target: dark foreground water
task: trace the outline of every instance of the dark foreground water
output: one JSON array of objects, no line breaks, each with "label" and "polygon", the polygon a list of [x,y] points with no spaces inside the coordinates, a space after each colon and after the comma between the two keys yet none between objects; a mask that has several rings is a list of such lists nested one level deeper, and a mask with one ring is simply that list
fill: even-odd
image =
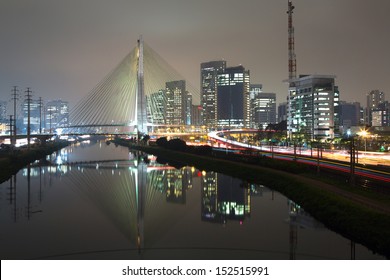
[{"label": "dark foreground water", "polygon": [[329,230],[309,215],[295,203],[279,193],[264,186],[250,184],[223,174],[200,171],[190,167],[179,169],[157,163],[155,158],[134,153],[125,148],[107,145],[104,141],[78,144],[67,148],[47,158],[47,162],[40,162],[22,170],[10,180],[0,185],[0,249],[1,259],[41,259],[45,258],[62,259],[352,259],[384,259],[362,246],[356,244]]}]

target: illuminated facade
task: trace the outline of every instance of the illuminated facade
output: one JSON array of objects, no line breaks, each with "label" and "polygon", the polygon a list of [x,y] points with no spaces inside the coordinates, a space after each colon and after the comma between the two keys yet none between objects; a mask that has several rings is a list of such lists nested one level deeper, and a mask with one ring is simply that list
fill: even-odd
[{"label": "illuminated facade", "polygon": [[251,121],[250,128],[260,128],[264,129],[269,125],[267,124],[272,124],[276,123],[276,93],[269,93],[261,92],[261,88],[257,85],[251,85],[250,98],[250,107]]},{"label": "illuminated facade", "polygon": [[223,73],[218,74],[217,83],[217,123],[219,127],[250,127],[250,100],[249,96],[250,84],[250,77],[249,70],[245,70],[244,66],[239,66],[226,68]]},{"label": "illuminated facade", "polygon": [[[40,127],[42,120],[43,109],[41,106],[40,101],[36,100],[31,100],[30,103],[30,121],[31,131],[38,131]],[[28,121],[28,103],[26,99],[22,104],[23,120],[23,125],[25,129],[27,129]]]},{"label": "illuminated facade", "polygon": [[191,125],[192,98],[192,94],[186,90],[186,83],[183,79],[178,81],[174,81],[166,82],[166,86],[167,104],[165,112],[166,114],[166,125]]},{"label": "illuminated facade", "polygon": [[242,181],[223,174],[218,174],[213,172],[209,172],[202,176],[201,186],[202,190],[202,203],[201,210],[202,220],[214,223],[221,223],[225,224],[229,220],[238,220],[241,224],[245,219],[245,218],[250,216],[251,209],[250,208],[250,201],[251,201],[249,184],[242,186]]},{"label": "illuminated facade", "polygon": [[69,103],[65,101],[59,100],[54,100],[46,103],[45,114],[45,127],[48,131],[52,131],[57,128],[63,128],[69,126]]},{"label": "illuminated facade", "polygon": [[[367,95],[367,102],[366,115],[367,119],[366,120],[366,124],[375,126],[372,124],[373,118],[372,113],[374,110],[378,111],[377,109],[381,106],[379,105],[385,102],[385,96],[384,92],[377,90],[371,90]],[[378,115],[378,113],[376,113],[374,114]]]},{"label": "illuminated facade", "polygon": [[201,214],[201,219],[205,221],[217,222],[218,220],[217,215],[218,217],[217,193],[218,195],[217,180],[217,173],[211,171],[204,174],[201,179],[201,191],[202,195]]},{"label": "illuminated facade", "polygon": [[7,119],[7,102],[5,101],[0,101],[0,123],[7,121],[9,121],[9,116]]},{"label": "illuminated facade", "polygon": [[226,68],[226,61],[211,61],[209,62],[201,63],[200,75],[201,79],[201,86],[200,84],[201,92],[202,120],[203,125],[206,125],[210,127],[215,127],[217,124],[217,77],[219,73],[223,73]]},{"label": "illuminated facade", "polygon": [[288,113],[287,123],[288,135],[290,139],[322,140],[329,138],[334,138],[338,129],[339,115],[338,117],[339,99],[339,93],[338,88],[335,84],[335,76],[319,75],[303,75],[298,78],[290,81],[288,101]]},{"label": "illuminated facade", "polygon": [[153,125],[165,124],[165,109],[167,106],[167,96],[165,90],[159,90],[159,91],[148,96],[146,96],[147,106],[147,117],[148,123],[155,124]]},{"label": "illuminated facade", "polygon": [[375,109],[371,110],[371,126],[390,126],[389,111],[390,113],[390,105],[388,101],[385,101],[381,103]]},{"label": "illuminated facade", "polygon": [[167,202],[173,203],[184,204],[186,203],[186,191],[192,188],[192,181],[191,170],[188,166],[180,169],[172,169],[165,172],[167,188],[166,189],[166,198]]}]

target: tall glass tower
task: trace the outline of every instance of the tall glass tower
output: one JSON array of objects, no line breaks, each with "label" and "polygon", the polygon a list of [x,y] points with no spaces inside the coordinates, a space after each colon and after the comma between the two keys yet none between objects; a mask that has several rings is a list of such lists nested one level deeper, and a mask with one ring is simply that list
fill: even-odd
[{"label": "tall glass tower", "polygon": [[201,86],[200,84],[201,92],[202,120],[203,124],[210,127],[215,127],[217,123],[217,77],[218,73],[223,73],[226,68],[226,61],[213,61],[201,63],[200,75],[201,79]]},{"label": "tall glass tower", "polygon": [[250,120],[249,91],[250,89],[249,70],[245,70],[244,66],[239,66],[226,68],[223,73],[218,74],[217,89],[217,119],[219,127],[249,127]]}]

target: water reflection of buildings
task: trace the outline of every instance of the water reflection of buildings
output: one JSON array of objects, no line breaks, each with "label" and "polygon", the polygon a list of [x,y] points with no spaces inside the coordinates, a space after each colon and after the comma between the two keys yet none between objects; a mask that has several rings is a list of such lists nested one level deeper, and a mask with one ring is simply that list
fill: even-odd
[{"label": "water reflection of buildings", "polygon": [[187,167],[178,170],[174,169],[170,170],[167,170],[166,175],[166,179],[167,189],[166,196],[167,202],[183,204],[187,203],[186,202],[186,191],[192,188],[192,178],[191,169]]},{"label": "water reflection of buildings", "polygon": [[[172,219],[163,219],[164,215],[168,216],[181,207],[173,204],[186,204],[187,192],[200,182],[201,206],[201,220],[206,223],[225,224],[229,221],[239,225],[251,216],[251,198],[256,197],[261,197],[266,193],[272,192],[273,200],[273,191],[260,185],[250,184],[223,174],[218,174],[214,172],[199,172],[193,168],[187,167],[176,169],[170,166],[156,163],[155,158],[141,154],[129,154],[129,160],[111,160],[96,162],[65,164],[67,157],[66,153],[57,155],[63,160],[64,164],[56,165],[58,157],[54,155],[51,160],[46,162],[47,166],[37,166],[23,169],[22,175],[28,180],[16,182],[16,175],[9,182],[9,201],[12,206],[10,210],[14,222],[22,221],[21,216],[30,220],[37,213],[41,212],[42,193],[47,185],[46,179],[50,179],[55,170],[58,177],[64,178],[67,187],[72,189],[93,202],[98,209],[111,221],[113,225],[132,241],[136,240],[136,245],[141,255],[145,250],[145,240],[149,240],[147,245],[153,244],[158,237],[155,233],[170,227],[176,222]],[[324,227],[309,215],[297,204],[289,200],[287,204],[289,229],[290,258],[295,260],[298,250],[298,232],[300,228],[311,229]],[[355,257],[355,244],[351,242],[351,258]],[[171,204],[164,209],[163,204]]]},{"label": "water reflection of buildings", "polygon": [[166,201],[171,203],[186,204],[186,191],[192,188],[193,168],[188,167],[184,167],[180,169],[176,169],[168,166],[162,166],[158,167],[148,169],[148,185],[154,189],[166,195]]},{"label": "water reflection of buildings", "polygon": [[214,223],[220,223],[225,224],[229,220],[238,220],[242,224],[246,217],[250,217],[250,197],[251,191],[250,184],[244,183],[240,180],[229,176],[213,172],[203,173],[201,184],[201,194],[202,198],[201,201],[201,216],[202,220]]},{"label": "water reflection of buildings", "polygon": [[289,217],[288,222],[293,225],[295,225],[301,228],[323,228],[324,226],[310,215],[306,212],[304,210],[301,206],[294,202],[290,200],[287,201],[288,205]]}]

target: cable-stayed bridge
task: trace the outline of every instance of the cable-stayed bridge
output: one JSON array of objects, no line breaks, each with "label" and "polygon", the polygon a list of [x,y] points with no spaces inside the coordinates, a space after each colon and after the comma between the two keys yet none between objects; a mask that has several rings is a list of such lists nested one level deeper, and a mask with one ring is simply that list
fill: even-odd
[{"label": "cable-stayed bridge", "polygon": [[[145,44],[141,35],[132,51],[127,55],[123,59],[102,81],[83,98],[79,102],[70,112],[70,122],[69,127],[64,128],[64,133],[73,134],[129,134],[138,132],[143,134],[150,132],[153,126],[163,125],[150,116],[159,111],[165,110],[160,103],[152,100],[147,103],[147,98],[155,94],[161,93],[166,90],[167,83],[181,81],[185,83],[185,79],[158,54],[152,48]],[[190,96],[194,95],[199,97],[199,92],[191,88],[186,90]]]}]

